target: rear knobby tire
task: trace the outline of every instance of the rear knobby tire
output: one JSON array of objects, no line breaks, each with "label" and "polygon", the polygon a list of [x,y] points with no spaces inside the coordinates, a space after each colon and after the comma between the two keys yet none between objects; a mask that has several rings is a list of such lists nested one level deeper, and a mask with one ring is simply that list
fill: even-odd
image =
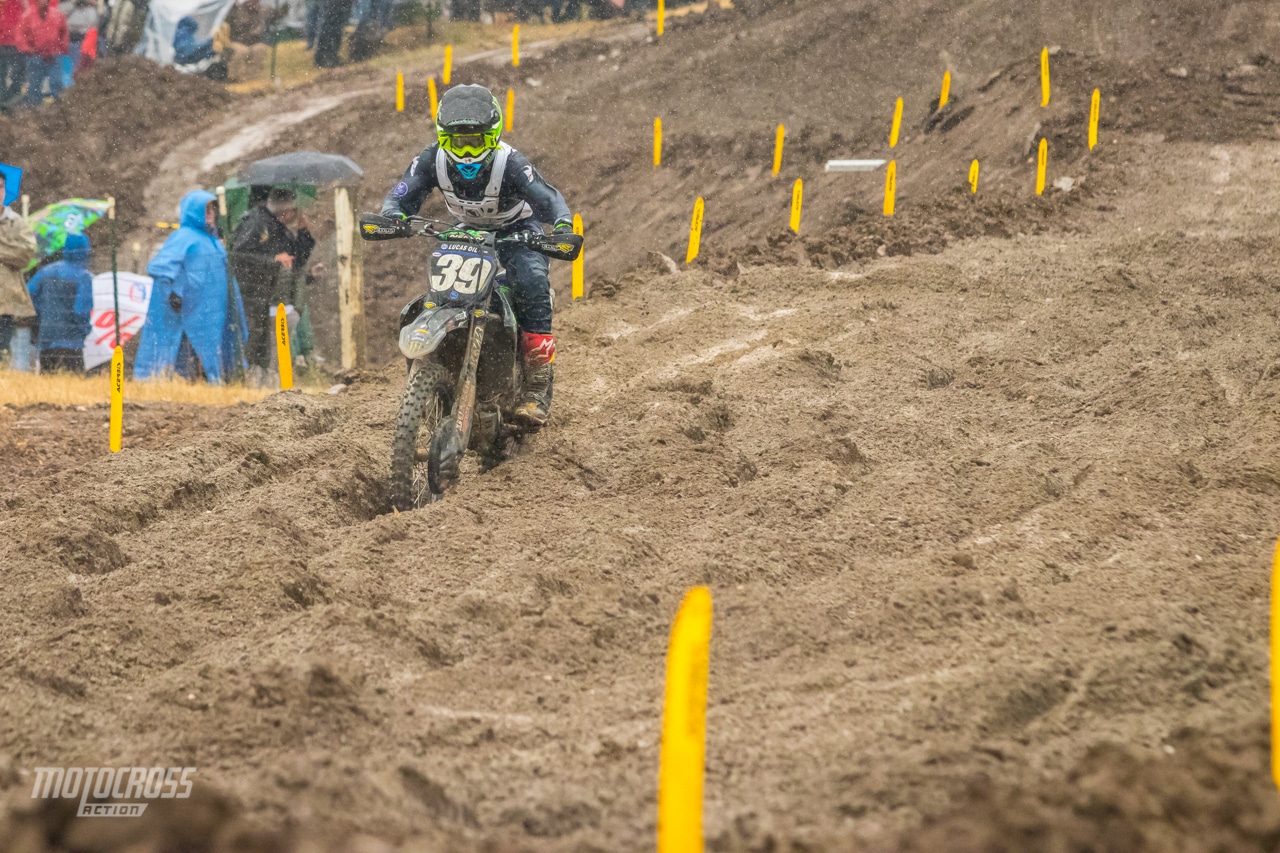
[{"label": "rear knobby tire", "polygon": [[431,447],[433,435],[441,421],[448,417],[451,407],[451,382],[448,372],[440,365],[428,363],[419,366],[409,379],[398,413],[392,447],[390,498],[392,507],[399,511],[407,511],[430,503],[439,498],[429,485],[427,456]]}]

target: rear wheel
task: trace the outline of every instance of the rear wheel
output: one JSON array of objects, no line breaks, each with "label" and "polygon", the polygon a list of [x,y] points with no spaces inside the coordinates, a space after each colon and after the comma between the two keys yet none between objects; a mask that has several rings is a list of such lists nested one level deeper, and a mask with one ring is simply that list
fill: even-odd
[{"label": "rear wheel", "polygon": [[390,494],[392,508],[401,511],[407,511],[432,502],[441,496],[430,487],[429,462],[433,437],[439,426],[449,415],[452,405],[452,384],[448,372],[438,364],[421,364],[410,378],[400,405],[392,447]]}]

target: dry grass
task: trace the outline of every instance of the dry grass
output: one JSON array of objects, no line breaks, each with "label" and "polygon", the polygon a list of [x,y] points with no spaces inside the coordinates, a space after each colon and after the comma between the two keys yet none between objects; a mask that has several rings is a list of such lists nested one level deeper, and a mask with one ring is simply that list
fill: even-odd
[{"label": "dry grass", "polygon": [[[109,380],[107,375],[88,377],[71,374],[32,374],[0,369],[0,405],[9,404],[21,406],[43,403],[62,405],[91,405],[109,402]],[[222,406],[259,401],[273,392],[269,389],[251,388],[237,385],[214,386],[177,379],[126,382],[124,393],[125,400],[185,403],[203,405]]]}]

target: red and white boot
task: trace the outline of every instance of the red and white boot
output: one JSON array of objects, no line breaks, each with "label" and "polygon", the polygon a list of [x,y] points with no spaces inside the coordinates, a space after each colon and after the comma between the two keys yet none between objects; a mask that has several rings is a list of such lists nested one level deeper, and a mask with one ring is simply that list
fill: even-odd
[{"label": "red and white boot", "polygon": [[523,397],[513,413],[516,419],[532,427],[541,427],[547,423],[553,394],[553,363],[555,356],[554,335],[522,332],[520,336],[522,354],[524,361],[524,380]]}]

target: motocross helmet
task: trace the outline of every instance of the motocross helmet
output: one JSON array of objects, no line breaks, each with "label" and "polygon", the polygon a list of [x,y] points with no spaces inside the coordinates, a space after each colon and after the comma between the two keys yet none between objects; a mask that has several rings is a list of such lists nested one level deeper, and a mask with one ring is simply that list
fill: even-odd
[{"label": "motocross helmet", "polygon": [[440,102],[436,118],[436,129],[439,145],[452,165],[468,180],[476,177],[498,148],[503,127],[503,119],[497,99],[488,89],[480,85],[472,84],[453,87],[446,92]]}]

